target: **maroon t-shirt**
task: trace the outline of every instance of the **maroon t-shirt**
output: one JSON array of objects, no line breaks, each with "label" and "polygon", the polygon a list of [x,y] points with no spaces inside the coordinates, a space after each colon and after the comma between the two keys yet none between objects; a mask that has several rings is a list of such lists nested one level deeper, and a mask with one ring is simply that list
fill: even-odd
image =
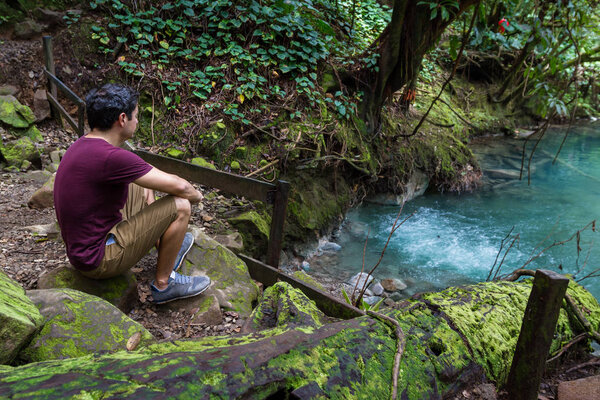
[{"label": "maroon t-shirt", "polygon": [[126,150],[114,146],[102,139],[82,137],[69,147],[61,161],[55,178],[54,189],[54,201],[57,218],[70,262],[76,268],[88,271],[98,267],[104,255],[105,243],[107,232],[122,219],[120,211],[126,203],[129,183],[149,172],[153,168],[138,156]]}]

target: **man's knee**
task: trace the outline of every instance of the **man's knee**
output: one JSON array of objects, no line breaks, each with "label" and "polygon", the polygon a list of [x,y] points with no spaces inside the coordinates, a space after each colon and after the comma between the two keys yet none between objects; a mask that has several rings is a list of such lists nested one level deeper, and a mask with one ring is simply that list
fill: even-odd
[{"label": "man's knee", "polygon": [[178,214],[184,215],[188,216],[191,215],[191,204],[189,200],[183,198],[177,197],[175,197],[175,201],[176,207]]}]

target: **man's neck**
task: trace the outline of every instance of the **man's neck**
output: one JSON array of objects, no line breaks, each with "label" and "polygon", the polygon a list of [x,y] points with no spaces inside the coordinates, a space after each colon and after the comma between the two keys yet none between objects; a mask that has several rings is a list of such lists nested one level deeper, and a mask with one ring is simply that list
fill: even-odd
[{"label": "man's neck", "polygon": [[101,131],[97,129],[94,129],[85,136],[88,138],[95,138],[102,139],[106,141],[116,147],[120,147],[124,141],[122,140],[120,135],[116,130],[112,129],[105,131]]}]

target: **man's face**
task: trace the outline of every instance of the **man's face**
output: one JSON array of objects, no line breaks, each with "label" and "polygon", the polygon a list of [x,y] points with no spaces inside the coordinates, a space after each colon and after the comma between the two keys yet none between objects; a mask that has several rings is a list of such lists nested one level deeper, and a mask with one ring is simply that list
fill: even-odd
[{"label": "man's face", "polygon": [[138,106],[136,106],[136,107],[132,113],[132,115],[131,119],[128,119],[126,115],[125,118],[126,121],[125,124],[123,128],[124,135],[128,139],[132,137],[137,127],[138,123]]}]

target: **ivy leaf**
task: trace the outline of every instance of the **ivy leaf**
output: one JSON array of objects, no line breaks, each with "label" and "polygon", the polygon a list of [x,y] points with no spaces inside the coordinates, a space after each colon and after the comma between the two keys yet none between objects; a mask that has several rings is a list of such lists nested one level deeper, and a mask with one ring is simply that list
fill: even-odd
[{"label": "ivy leaf", "polygon": [[159,42],[160,46],[165,49],[169,49],[169,43],[167,41],[163,40]]}]

